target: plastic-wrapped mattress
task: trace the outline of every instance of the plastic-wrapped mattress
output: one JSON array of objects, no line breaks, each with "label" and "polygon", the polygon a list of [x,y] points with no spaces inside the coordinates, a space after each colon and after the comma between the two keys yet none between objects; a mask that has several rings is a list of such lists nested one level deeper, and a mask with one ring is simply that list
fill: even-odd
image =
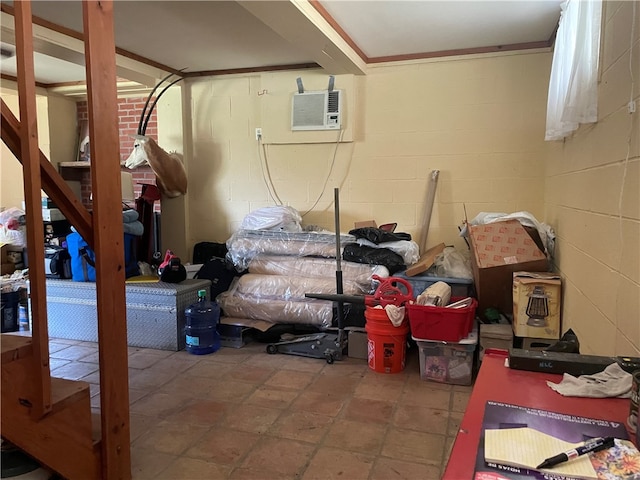
[{"label": "plastic-wrapped mattress", "polygon": [[[336,258],[336,236],[332,233],[306,232],[279,232],[256,230],[238,230],[226,242],[229,257],[239,271],[247,269],[250,262],[254,257],[260,254],[283,255],[302,257],[311,256],[330,258]],[[355,242],[355,237],[351,235],[340,234],[340,241],[341,245]]]}]

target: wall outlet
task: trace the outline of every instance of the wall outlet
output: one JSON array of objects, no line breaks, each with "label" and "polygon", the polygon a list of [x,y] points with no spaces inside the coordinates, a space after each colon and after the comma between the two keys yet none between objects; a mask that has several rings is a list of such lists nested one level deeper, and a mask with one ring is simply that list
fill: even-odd
[{"label": "wall outlet", "polygon": [[255,137],[257,141],[260,141],[262,138],[262,129],[260,128],[256,128],[255,131]]}]

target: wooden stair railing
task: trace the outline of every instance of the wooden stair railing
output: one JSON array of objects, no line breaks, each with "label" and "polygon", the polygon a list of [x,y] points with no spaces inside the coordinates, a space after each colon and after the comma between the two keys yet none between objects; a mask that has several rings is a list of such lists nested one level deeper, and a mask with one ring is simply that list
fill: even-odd
[{"label": "wooden stair railing", "polygon": [[[130,479],[131,475],[127,347],[123,231],[120,209],[120,170],[113,20],[113,2],[108,0],[86,0],[82,2],[87,80],[92,167],[93,215],[84,208],[38,148],[30,1],[14,2],[20,122],[2,101],[2,139],[23,165],[30,270],[33,337],[29,339],[2,333],[1,419],[3,436],[57,472],[70,479]],[[96,252],[96,281],[101,402],[100,419],[100,442],[94,439],[88,384],[50,377],[49,366],[45,276],[40,193],[41,188],[45,190]]]}]

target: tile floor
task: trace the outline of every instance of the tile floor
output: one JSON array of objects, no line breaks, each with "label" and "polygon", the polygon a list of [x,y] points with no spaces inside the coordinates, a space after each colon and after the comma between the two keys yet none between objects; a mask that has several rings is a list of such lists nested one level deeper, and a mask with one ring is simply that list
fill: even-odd
[{"label": "tile floor", "polygon": [[[417,349],[409,350],[405,372],[397,374],[381,374],[370,370],[364,360],[348,359],[329,365],[325,361],[281,354],[268,355],[263,344],[251,343],[240,349],[223,348],[214,354],[199,356],[186,353],[134,348],[129,348],[129,356],[132,474],[134,479],[299,479],[304,480],[341,478],[347,480],[440,479],[472,388],[426,382],[420,379]],[[100,401],[97,343],[52,339],[50,343],[52,375],[72,379],[81,379],[91,384],[92,407],[99,411]]]}]

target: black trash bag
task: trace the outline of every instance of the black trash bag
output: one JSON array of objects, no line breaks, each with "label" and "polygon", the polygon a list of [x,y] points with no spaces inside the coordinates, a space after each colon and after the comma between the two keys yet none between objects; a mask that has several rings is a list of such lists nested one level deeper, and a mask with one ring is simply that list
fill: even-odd
[{"label": "black trash bag", "polygon": [[378,244],[386,242],[399,241],[403,240],[410,241],[411,239],[411,235],[407,233],[395,233],[373,227],[364,227],[351,230],[349,233],[357,238],[363,238],[373,243]]},{"label": "black trash bag", "polygon": [[576,334],[572,329],[568,329],[557,343],[554,344],[545,349],[545,351],[553,352],[572,353],[580,353],[579,350],[580,345]]},{"label": "black trash bag", "polygon": [[219,294],[228,290],[235,277],[240,275],[235,269],[233,265],[224,258],[212,257],[211,259],[205,262],[195,276],[198,279],[207,279],[212,282],[211,289],[211,298],[215,299]]},{"label": "black trash bag", "polygon": [[390,273],[392,274],[405,268],[404,260],[402,256],[386,248],[378,248],[366,246],[362,246],[352,243],[345,245],[342,256],[343,260],[362,264],[375,265],[381,265],[387,267]]}]

